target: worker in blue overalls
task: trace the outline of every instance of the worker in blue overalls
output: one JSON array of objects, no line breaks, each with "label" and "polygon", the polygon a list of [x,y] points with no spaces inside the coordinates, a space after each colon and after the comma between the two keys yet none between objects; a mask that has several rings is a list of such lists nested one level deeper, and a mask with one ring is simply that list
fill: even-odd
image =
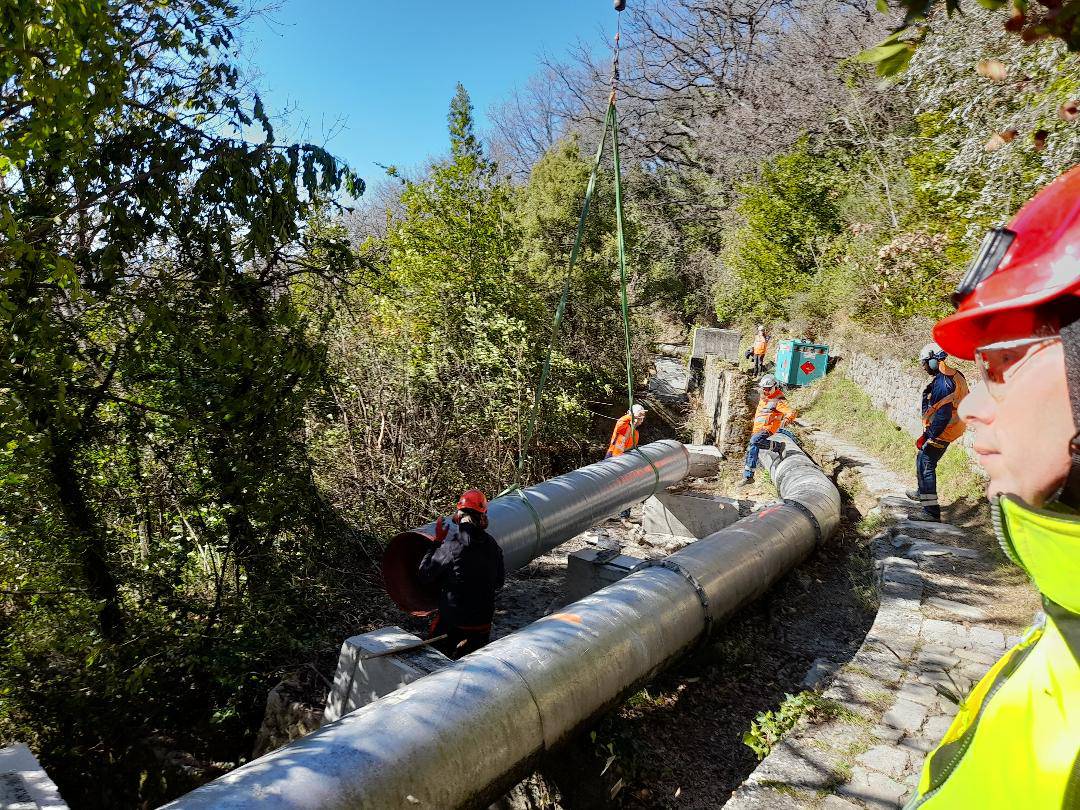
[{"label": "worker in blue overalls", "polygon": [[947,354],[934,342],[923,347],[920,353],[920,362],[923,368],[933,379],[924,389],[921,400],[921,409],[924,431],[916,441],[917,455],[916,459],[917,489],[907,491],[907,496],[920,504],[922,508],[914,517],[926,520],[941,521],[941,513],[937,490],[936,467],[951,442],[961,437],[965,430],[965,424],[958,416],[958,405],[969,390],[963,374],[946,363]]}]

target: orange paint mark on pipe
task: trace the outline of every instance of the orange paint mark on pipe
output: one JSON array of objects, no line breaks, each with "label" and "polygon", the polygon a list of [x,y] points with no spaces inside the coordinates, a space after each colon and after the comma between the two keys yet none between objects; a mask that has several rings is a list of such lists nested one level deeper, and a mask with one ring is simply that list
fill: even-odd
[{"label": "orange paint mark on pipe", "polygon": [[574,624],[582,624],[582,620],[580,616],[576,614],[566,613],[556,613],[558,614],[553,614],[548,617],[550,619],[562,621]]}]

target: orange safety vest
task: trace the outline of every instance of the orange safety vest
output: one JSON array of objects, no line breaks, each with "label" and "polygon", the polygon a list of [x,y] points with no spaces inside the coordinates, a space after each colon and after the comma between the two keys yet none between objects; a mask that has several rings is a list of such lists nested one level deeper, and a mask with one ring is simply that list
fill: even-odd
[{"label": "orange safety vest", "polygon": [[774,435],[783,425],[785,421],[793,421],[796,417],[796,411],[786,400],[782,391],[778,390],[771,396],[762,393],[755,413],[752,432],[756,433],[765,430]]},{"label": "orange safety vest", "polygon": [[943,398],[928,408],[923,414],[924,429],[928,427],[936,411],[945,405],[953,404],[953,412],[949,423],[938,437],[938,441],[952,442],[963,436],[966,430],[966,424],[959,416],[958,411],[959,405],[969,392],[969,387],[965,377],[962,372],[947,365],[943,361],[939,363],[939,372],[953,378],[955,388],[953,393]]},{"label": "orange safety vest", "polygon": [[626,414],[617,421],[609,443],[608,452],[609,456],[618,456],[638,446],[639,432],[632,424],[632,418],[631,414]]},{"label": "orange safety vest", "polygon": [[766,337],[762,335],[758,335],[755,339],[753,347],[753,354],[759,356],[764,356],[767,350],[768,342]]}]

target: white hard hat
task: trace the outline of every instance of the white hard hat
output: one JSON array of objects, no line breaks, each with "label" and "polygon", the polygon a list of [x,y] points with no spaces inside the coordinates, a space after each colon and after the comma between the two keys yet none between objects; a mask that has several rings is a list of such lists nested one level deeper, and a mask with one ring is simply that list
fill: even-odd
[{"label": "white hard hat", "polygon": [[778,383],[774,375],[770,374],[765,374],[760,379],[758,385],[760,389],[769,389],[777,387]]},{"label": "white hard hat", "polygon": [[646,413],[646,409],[642,405],[638,403],[634,403],[631,410],[632,416],[635,418],[643,418]]},{"label": "white hard hat", "polygon": [[925,345],[920,351],[919,358],[921,362],[925,362],[931,359],[936,359],[941,360],[947,358],[947,353],[937,344],[932,342]]}]

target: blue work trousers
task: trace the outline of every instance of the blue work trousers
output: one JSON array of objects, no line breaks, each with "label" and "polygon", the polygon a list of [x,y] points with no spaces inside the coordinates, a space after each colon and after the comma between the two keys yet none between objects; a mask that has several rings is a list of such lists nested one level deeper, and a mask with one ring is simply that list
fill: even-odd
[{"label": "blue work trousers", "polygon": [[744,475],[744,479],[748,479],[752,478],[758,461],[758,456],[761,449],[769,449],[772,437],[772,434],[767,430],[761,430],[751,436],[745,460]]},{"label": "blue work trousers", "polygon": [[948,447],[947,443],[940,447],[934,446],[928,442],[917,452],[916,465],[919,499],[924,509],[936,519],[940,520],[940,509],[937,492],[936,466]]}]

